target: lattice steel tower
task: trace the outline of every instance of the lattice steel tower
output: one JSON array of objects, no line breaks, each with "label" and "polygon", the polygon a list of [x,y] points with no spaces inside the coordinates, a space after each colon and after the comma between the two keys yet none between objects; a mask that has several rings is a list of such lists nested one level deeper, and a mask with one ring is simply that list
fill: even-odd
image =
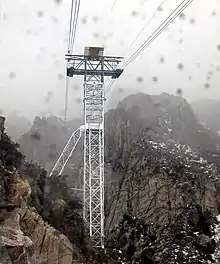
[{"label": "lattice steel tower", "polygon": [[104,48],[98,47],[86,47],[83,55],[66,55],[67,63],[67,76],[72,77],[75,75],[80,75],[84,76],[84,126],[83,126],[72,134],[50,175],[52,175],[55,171],[61,174],[65,166],[81,136],[81,131],[84,130],[84,184],[83,188],[84,202],[83,214],[84,220],[89,230],[90,236],[95,247],[104,247],[104,104],[105,100],[104,77],[108,76],[114,79],[119,77],[124,70],[117,68],[123,57],[103,56]]}]

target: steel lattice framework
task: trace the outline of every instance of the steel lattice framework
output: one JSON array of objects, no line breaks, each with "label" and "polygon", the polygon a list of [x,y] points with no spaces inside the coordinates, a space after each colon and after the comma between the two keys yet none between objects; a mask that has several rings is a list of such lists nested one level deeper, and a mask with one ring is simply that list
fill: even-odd
[{"label": "steel lattice framework", "polygon": [[66,165],[77,145],[82,135],[83,127],[82,125],[80,128],[73,132],[71,136],[65,146],[54,167],[49,175],[50,178],[52,175],[57,176],[61,175]]},{"label": "steel lattice framework", "polygon": [[84,126],[74,132],[65,147],[62,153],[54,167],[50,175],[54,174],[55,171],[60,175],[77,144],[81,136],[82,128],[84,132],[84,182],[83,191],[84,203],[83,214],[84,220],[89,230],[89,233],[94,247],[104,247],[104,104],[105,100],[104,77],[108,76],[114,79],[119,77],[123,70],[119,69],[118,65],[123,58],[121,57],[117,57],[103,56],[104,48],[94,47],[86,47],[84,55],[66,55],[67,63],[67,76],[72,77],[75,75],[80,75],[84,76]]},{"label": "steel lattice framework", "polygon": [[104,122],[104,100],[105,100],[103,83],[93,83],[85,82],[85,120],[84,143],[84,218],[89,227],[90,235],[93,241],[93,246],[104,246],[104,128],[103,130]]}]

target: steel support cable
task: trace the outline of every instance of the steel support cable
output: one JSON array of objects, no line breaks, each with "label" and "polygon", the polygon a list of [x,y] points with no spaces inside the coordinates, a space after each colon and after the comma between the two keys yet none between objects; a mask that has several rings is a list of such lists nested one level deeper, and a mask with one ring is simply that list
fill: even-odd
[{"label": "steel support cable", "polygon": [[[110,15],[113,11],[116,5],[117,1],[118,0],[113,0],[110,10],[109,14],[107,15],[106,16],[106,23],[107,21],[108,16],[110,16]],[[108,83],[108,84],[106,88],[105,94],[106,93],[107,93],[111,86],[114,84],[115,80],[116,79],[112,80]],[[106,35],[106,30],[104,31],[103,40],[103,47],[104,45],[104,39]],[[107,25],[105,28],[107,29]]]},{"label": "steel support cable", "polygon": [[111,80],[108,85],[106,89],[106,95],[110,89],[116,80],[116,79],[112,80]]},{"label": "steel support cable", "polygon": [[75,18],[73,22],[73,31],[72,36],[70,49],[70,53],[74,52],[73,51],[73,49],[75,41],[76,32],[78,20],[80,5],[80,0],[76,1],[78,0],[76,0],[75,10],[74,14],[74,18]]},{"label": "steel support cable", "polygon": [[[153,14],[141,30],[132,42],[126,52],[127,53],[131,48],[137,40],[139,37],[150,23],[155,16],[156,14],[162,6],[166,0],[163,0],[157,7],[157,8],[154,12]],[[115,80],[111,80],[108,85],[106,89],[106,93],[108,93],[109,90],[116,80],[114,79]],[[111,12],[114,8],[117,0],[114,0],[113,4],[111,8]]]},{"label": "steel support cable", "polygon": [[103,23],[105,30],[104,28],[102,36],[103,42],[103,44],[101,45],[105,46],[105,44],[104,44],[106,39],[107,33],[106,35],[107,31],[108,26],[106,25],[110,23],[108,21],[110,16],[113,11],[116,4],[117,0],[113,0],[111,7],[107,9],[106,15],[105,13],[104,16]]},{"label": "steel support cable", "polygon": [[70,35],[70,46],[69,53],[71,54],[73,50],[73,37],[74,33],[73,33],[74,31],[76,19],[77,8],[78,0],[75,0],[74,13],[72,23],[72,27]]},{"label": "steel support cable", "polygon": [[68,101],[69,87],[69,78],[70,77],[66,76],[66,84],[65,99],[65,106],[64,115],[64,119],[67,120],[67,116],[68,106]]},{"label": "steel support cable", "polygon": [[183,0],[178,6],[169,16],[153,33],[142,45],[138,48],[124,64],[122,67],[123,69],[125,68],[145,50],[146,48],[147,47],[168,27],[179,14],[183,12],[193,1],[194,0]]},{"label": "steel support cable", "polygon": [[[188,0],[186,4],[175,14],[175,11],[186,1],[182,1],[181,3],[169,16],[154,32],[141,46],[124,64],[122,68],[124,69],[135,59],[139,56],[141,52],[145,49],[170,25],[174,19],[188,7],[193,1],[194,0]],[[114,81],[108,85],[106,93],[110,90],[114,82]],[[172,14],[174,14],[173,18],[172,16]],[[168,18],[172,17],[171,19]],[[166,22],[167,21],[169,22]],[[158,31],[160,32],[157,32]]]},{"label": "steel support cable", "polygon": [[137,40],[139,37],[143,32],[146,28],[151,22],[154,18],[157,13],[163,5],[166,0],[163,0],[158,6],[152,15],[147,21],[141,30],[137,35],[130,45],[127,51],[128,52]]},{"label": "steel support cable", "polygon": [[[134,52],[132,56],[124,63],[123,68],[123,69],[129,65],[127,64],[129,64],[147,47],[165,30],[179,14],[183,12],[187,6],[193,2],[193,0],[187,0],[187,4],[186,2],[182,8],[176,13],[173,10],[172,15],[171,15],[161,24],[147,40],[143,43],[139,49]],[[179,8],[186,0],[184,0],[175,10]],[[173,17],[170,16],[174,15],[173,16]]]},{"label": "steel support cable", "polygon": [[[68,53],[71,53],[72,51],[72,38],[74,26],[76,13],[77,1],[78,0],[73,0],[72,0],[71,7],[70,23],[69,28],[69,36],[68,49]],[[64,114],[64,120],[67,120],[68,102],[69,86],[69,78],[70,77],[66,76],[66,82],[65,97]],[[75,10],[74,7],[74,1],[75,1]],[[73,13],[73,8],[74,10],[74,16]]]},{"label": "steel support cable", "polygon": [[112,0],[114,1],[111,7],[111,12],[112,12],[116,4],[117,0]]},{"label": "steel support cable", "polygon": [[[68,53],[72,54],[74,46],[75,41],[76,31],[78,20],[79,11],[80,7],[80,0],[75,0],[74,16],[73,13],[74,0],[72,0],[71,10],[70,25],[69,38]],[[69,86],[69,78],[70,77],[66,76],[66,83],[65,100],[65,106],[64,115],[64,119],[67,120],[68,104]]]},{"label": "steel support cable", "polygon": [[71,14],[70,19],[69,32],[69,36],[68,49],[68,53],[70,53],[71,38],[72,30],[73,12],[74,0],[72,0],[71,7]]}]

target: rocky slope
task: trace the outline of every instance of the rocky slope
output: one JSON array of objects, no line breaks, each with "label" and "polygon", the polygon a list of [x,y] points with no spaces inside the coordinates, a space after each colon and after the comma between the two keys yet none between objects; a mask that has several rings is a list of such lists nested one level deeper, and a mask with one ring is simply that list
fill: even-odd
[{"label": "rocky slope", "polygon": [[[125,263],[144,263],[144,259],[149,261],[149,263],[200,263],[199,260],[211,260],[215,247],[214,243],[211,238],[211,225],[214,218],[219,212],[219,203],[220,199],[219,192],[219,173],[217,168],[213,164],[212,166],[200,157],[196,155],[188,149],[182,149],[179,145],[162,143],[157,143],[141,138],[134,143],[135,147],[129,156],[129,161],[121,173],[120,183],[117,189],[113,191],[111,203],[108,209],[108,216],[105,229],[111,231],[107,234],[110,241],[113,240],[116,232],[116,237],[115,241],[123,241],[118,247],[126,261]],[[137,234],[137,223],[132,221],[132,229],[128,224],[129,220],[124,220],[126,214],[129,218],[139,220],[150,233],[143,233],[141,238],[141,233]],[[132,246],[132,256],[127,253]],[[201,243],[205,243],[204,248],[205,254],[204,254]],[[194,257],[195,262],[191,261]],[[112,238],[112,229],[114,237]]]},{"label": "rocky slope", "polygon": [[153,97],[141,94],[129,97],[120,103],[118,108],[108,113],[111,122],[107,122],[107,137],[106,142],[110,149],[108,160],[119,176],[118,181],[109,195],[106,213],[107,214],[106,225],[107,235],[109,242],[115,253],[121,259],[121,263],[218,263],[213,254],[217,251],[212,231],[212,224],[215,220],[215,216],[219,214],[219,190],[220,186],[218,160],[219,162],[218,136],[200,125],[187,102],[181,98],[164,94]]},{"label": "rocky slope", "polygon": [[82,219],[82,207],[80,201],[73,197],[72,193],[63,182],[56,179],[47,180],[45,170],[35,163],[26,162],[23,156],[18,150],[18,145],[13,143],[10,139],[4,132],[4,118],[0,118],[1,122],[0,155],[0,253],[0,263],[9,264],[19,263],[20,264],[41,264],[45,263],[54,264],[104,263],[119,263],[103,253],[95,250],[90,246],[89,239],[86,234]]},{"label": "rocky slope", "polygon": [[29,183],[18,170],[21,166],[23,157],[17,149],[17,145],[13,144],[4,132],[4,122],[2,122],[1,130],[0,149],[0,158],[1,162],[0,171],[0,226],[0,259],[1,263],[9,264],[16,263],[72,263],[73,247],[68,238],[58,232],[51,226],[44,221],[33,207],[28,206],[28,203],[31,198],[31,188]]},{"label": "rocky slope", "polygon": [[[216,220],[220,209],[219,184],[220,137],[215,133],[200,124],[189,104],[182,98],[164,93],[158,96],[152,96],[141,94],[129,96],[119,103],[117,108],[106,113],[106,147],[105,151],[106,171],[106,227],[107,249],[112,258],[121,263],[159,263],[164,264],[173,263],[177,264],[190,263],[217,263],[218,242],[215,238],[218,230]],[[71,163],[75,165],[73,173],[69,175],[73,186],[82,168],[82,155],[80,145]],[[53,212],[47,213],[47,219],[52,219]],[[68,234],[69,230],[63,229],[64,234]],[[44,138],[49,138],[50,134],[44,134]],[[61,230],[60,224],[56,227]],[[58,141],[58,133],[55,140]],[[36,153],[41,153],[39,149]]]}]

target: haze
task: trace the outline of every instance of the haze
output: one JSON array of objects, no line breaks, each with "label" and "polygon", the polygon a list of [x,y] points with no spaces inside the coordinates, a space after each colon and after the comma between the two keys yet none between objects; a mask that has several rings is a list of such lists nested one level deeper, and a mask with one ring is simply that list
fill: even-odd
[{"label": "haze", "polygon": [[[63,117],[65,90],[65,55],[67,51],[71,0],[56,1],[50,0],[0,0],[0,93],[0,107],[6,116],[14,112],[32,119],[37,115],[53,114]],[[176,94],[177,90],[181,89],[184,97],[191,101],[195,101],[201,98],[211,98],[216,99],[220,98],[219,81],[220,57],[220,4],[219,0],[195,0],[185,12],[185,18],[177,18],[175,23],[146,49],[136,60],[131,63],[120,78],[114,84],[108,95],[109,101],[113,104],[116,97],[122,96],[131,92],[141,91],[151,94],[166,92]],[[105,45],[105,55],[112,55],[129,57],[160,24],[181,1],[173,0],[167,0],[160,11],[130,49],[130,45],[143,26],[161,2],[161,0],[136,0],[82,0],[77,29],[74,52],[80,54],[84,52],[84,47],[90,45],[100,46]],[[79,114],[82,109],[82,99],[83,93],[82,86],[83,78],[77,77],[71,80],[69,99],[69,106],[68,117],[71,118]],[[110,81],[106,79],[106,84]]]}]

